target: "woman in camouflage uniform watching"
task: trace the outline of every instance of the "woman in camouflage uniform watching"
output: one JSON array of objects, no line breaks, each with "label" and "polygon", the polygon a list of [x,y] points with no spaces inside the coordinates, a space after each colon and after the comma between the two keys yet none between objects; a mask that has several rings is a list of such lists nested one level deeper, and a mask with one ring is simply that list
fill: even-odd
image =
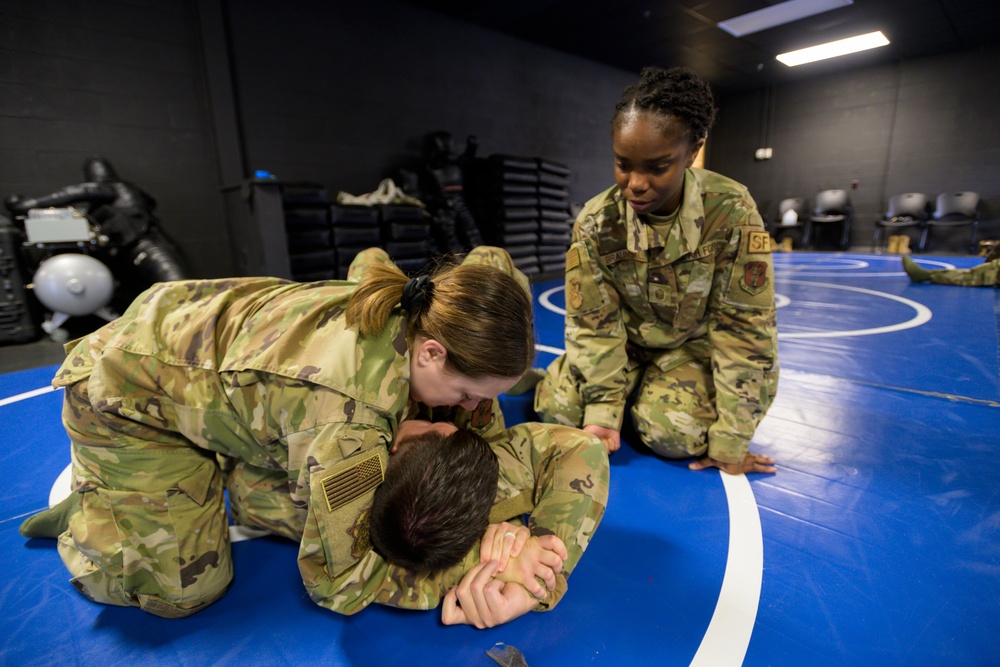
[{"label": "woman in camouflage uniform watching", "polygon": [[[414,608],[432,608],[459,579],[417,574],[387,563],[371,547],[368,527],[373,497],[385,474],[389,451],[404,419],[422,410],[458,405],[460,422],[477,436],[495,437],[504,427],[493,399],[514,384],[530,365],[534,354],[532,314],[526,281],[503,250],[479,248],[462,263],[428,278],[408,279],[377,248],[356,260],[360,282],[296,283],[270,277],[159,283],[140,295],[122,317],[67,347],[68,355],[53,383],[66,388],[63,419],[71,440],[73,492],[66,501],[24,522],[23,535],[59,537],[58,549],[75,587],[90,599],[108,604],[136,606],[159,616],[181,618],[221,598],[233,576],[223,489],[228,489],[233,518],[242,525],[266,529],[299,542],[299,568],[308,592],[319,605],[350,614],[374,601]],[[532,575],[538,575],[551,586],[567,551],[549,535],[526,538],[527,528],[505,527],[490,555],[509,557],[514,540],[535,558],[522,567],[524,585],[540,598],[547,592]],[[478,525],[465,543],[470,548],[487,526]],[[434,568],[456,560],[454,552],[444,561],[431,559]]]},{"label": "woman in camouflage uniform watching", "polygon": [[778,371],[773,273],[768,235],[747,188],[717,173],[692,167],[717,112],[709,85],[688,70],[645,68],[638,83],[627,87],[617,105],[612,124],[615,185],[588,202],[577,218],[566,262],[566,352],[551,364],[536,390],[535,407],[543,419],[581,427],[601,438],[610,453],[618,449],[627,398],[631,398],[631,414],[638,437],[656,453],[671,459],[696,457],[690,468],[717,467],[729,473],[774,472],[773,459],[749,451],[750,439],[776,394]]}]

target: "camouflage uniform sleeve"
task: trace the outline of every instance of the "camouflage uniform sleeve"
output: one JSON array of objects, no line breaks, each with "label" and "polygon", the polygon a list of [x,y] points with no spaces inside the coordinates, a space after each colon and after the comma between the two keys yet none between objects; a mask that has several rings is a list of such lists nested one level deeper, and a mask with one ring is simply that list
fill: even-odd
[{"label": "camouflage uniform sleeve", "polygon": [[[531,508],[528,526],[533,536],[553,534],[559,537],[567,547],[568,557],[557,580],[557,586],[536,609],[540,611],[551,609],[561,600],[567,589],[567,580],[587,548],[603,516],[607,503],[609,488],[609,464],[607,451],[599,439],[581,430],[561,425],[526,423],[508,429],[502,438],[493,443],[501,468],[496,511],[508,506],[516,514],[509,516],[491,515],[491,522],[518,518],[521,508]],[[523,503],[516,502],[519,496],[528,496]]]},{"label": "camouflage uniform sleeve", "polygon": [[584,211],[574,228],[572,243],[567,253],[565,282],[567,315],[565,336],[566,352],[571,374],[580,384],[580,394],[585,405],[583,425],[596,425],[620,431],[624,411],[626,396],[626,343],[627,335],[621,315],[618,295],[606,275],[607,271],[600,261],[600,253],[597,243],[594,217]]},{"label": "camouflage uniform sleeve", "polygon": [[292,501],[307,504],[306,516],[298,554],[299,571],[310,597],[319,605],[341,613],[351,614],[367,606],[383,585],[384,564],[370,546],[368,524],[375,489],[382,481],[388,460],[388,446],[392,437],[369,424],[335,423],[288,434],[289,470],[299,470],[298,478],[291,481]]},{"label": "camouflage uniform sleeve", "polygon": [[478,543],[459,564],[443,571],[430,573],[418,573],[388,563],[372,550],[367,551],[353,566],[341,573],[332,596],[318,598],[310,588],[310,594],[317,603],[339,613],[350,615],[363,609],[372,603],[417,610],[429,610],[437,607],[448,590],[458,584],[466,572],[479,562],[479,548]]},{"label": "camouflage uniform sleeve", "polygon": [[739,463],[747,451],[754,432],[774,398],[777,388],[778,372],[776,315],[774,297],[774,275],[768,235],[754,204],[748,197],[740,197],[730,215],[733,225],[728,244],[716,268],[708,335],[712,345],[712,363],[718,418],[708,431],[708,456],[726,463]]},{"label": "camouflage uniform sleeve", "polygon": [[[369,529],[370,513],[375,490],[385,471],[390,440],[388,434],[370,426],[338,424],[324,426],[319,432],[289,435],[290,450],[296,450],[296,440],[314,439],[302,467],[298,488],[306,488],[309,507],[298,555],[300,573],[311,598],[319,605],[343,614],[353,614],[374,602],[397,607],[425,610],[435,608],[449,588],[458,584],[465,572],[479,561],[478,543],[459,564],[447,570],[433,573],[418,573],[387,563],[371,547]],[[320,465],[317,461],[329,447],[335,447],[344,456],[331,465]]]}]

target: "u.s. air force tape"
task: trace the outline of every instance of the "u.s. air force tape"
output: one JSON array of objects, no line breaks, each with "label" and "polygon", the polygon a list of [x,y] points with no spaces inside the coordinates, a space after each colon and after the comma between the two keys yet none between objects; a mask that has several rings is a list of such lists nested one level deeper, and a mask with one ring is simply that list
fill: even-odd
[{"label": "u.s. air force tape", "polygon": [[322,479],[321,482],[330,512],[348,503],[381,484],[384,479],[384,469],[381,457],[376,452],[348,468],[339,471]]}]

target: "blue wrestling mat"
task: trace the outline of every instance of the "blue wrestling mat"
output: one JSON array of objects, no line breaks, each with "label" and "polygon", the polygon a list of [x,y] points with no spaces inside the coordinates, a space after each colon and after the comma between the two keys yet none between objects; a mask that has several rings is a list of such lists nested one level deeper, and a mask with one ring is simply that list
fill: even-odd
[{"label": "blue wrestling mat", "polygon": [[[1000,371],[998,367],[998,289],[910,284],[897,257],[823,253],[775,254],[782,373],[778,397],[756,435],[753,448],[777,458],[778,474],[731,478],[714,471],[695,472],[652,456],[626,430],[622,449],[612,456],[611,497],[604,521],[574,574],[566,597],[551,613],[533,613],[492,630],[441,626],[438,611],[418,612],[373,606],[350,618],[314,606],[299,580],[295,544],[268,537],[234,543],[235,581],[222,601],[188,619],[164,620],[130,609],[90,604],[71,587],[52,540],[23,540],[16,530],[23,517],[42,508],[69,461],[68,442],[59,422],[61,393],[47,390],[54,366],[0,376],[0,432],[3,492],[0,496],[0,665],[496,665],[485,653],[498,642],[518,648],[532,667],[595,665],[815,666],[836,665],[1000,665],[1000,644],[994,635],[1000,587],[1000,500],[994,488],[1000,472]],[[562,281],[534,285],[541,347],[537,366],[545,366],[563,348]],[[505,416],[510,423],[531,418],[529,397],[504,397]],[[919,257],[926,267],[975,265],[976,258]]]}]

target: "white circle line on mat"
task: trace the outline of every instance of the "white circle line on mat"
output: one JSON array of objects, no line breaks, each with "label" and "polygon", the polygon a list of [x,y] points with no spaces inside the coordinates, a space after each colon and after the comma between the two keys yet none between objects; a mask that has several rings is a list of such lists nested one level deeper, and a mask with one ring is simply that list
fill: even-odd
[{"label": "white circle line on mat", "polygon": [[[732,475],[719,471],[726,495],[730,526],[728,551],[721,589],[714,613],[698,650],[691,664],[701,667],[737,667],[742,664],[753,629],[760,597],[763,567],[763,541],[758,507],[750,484],[745,475]],[[565,350],[539,344],[536,349],[559,355]]]},{"label": "white circle line on mat", "polygon": [[758,508],[751,486],[745,475],[732,475],[719,471],[726,494],[730,527],[727,560],[718,602],[702,641],[690,665],[697,667],[739,666],[743,663],[755,623],[760,598],[763,567],[763,553],[762,532]]},{"label": "white circle line on mat", "polygon": [[798,284],[857,292],[876,296],[899,302],[910,307],[916,311],[915,316],[906,321],[879,327],[864,329],[833,331],[805,332],[778,332],[778,339],[801,339],[846,337],[874,335],[904,330],[920,326],[932,319],[932,311],[924,305],[906,298],[884,292],[857,287],[816,282],[793,280],[784,280],[784,284]]}]

